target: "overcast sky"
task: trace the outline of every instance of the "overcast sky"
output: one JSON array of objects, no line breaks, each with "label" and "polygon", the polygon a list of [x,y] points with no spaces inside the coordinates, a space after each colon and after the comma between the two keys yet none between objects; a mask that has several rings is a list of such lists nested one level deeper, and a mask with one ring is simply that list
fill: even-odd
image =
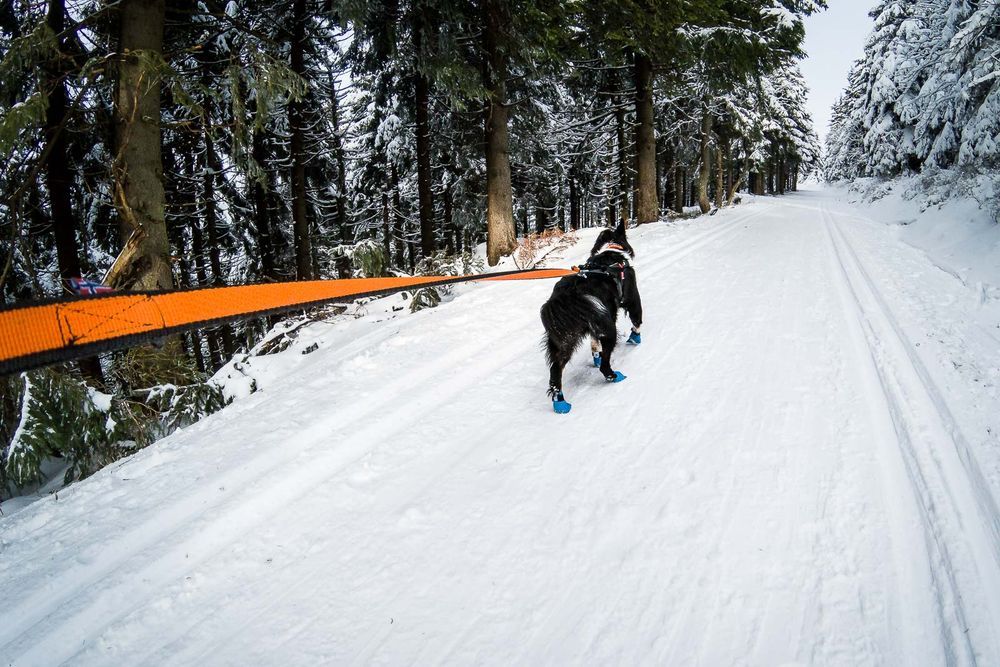
[{"label": "overcast sky", "polygon": [[851,63],[862,55],[864,42],[873,24],[867,13],[874,4],[874,0],[828,0],[829,9],[805,19],[806,36],[805,41],[806,58],[801,64],[801,69],[810,89],[809,109],[822,142],[825,138],[830,118],[830,108],[836,98],[846,85],[847,75]]}]

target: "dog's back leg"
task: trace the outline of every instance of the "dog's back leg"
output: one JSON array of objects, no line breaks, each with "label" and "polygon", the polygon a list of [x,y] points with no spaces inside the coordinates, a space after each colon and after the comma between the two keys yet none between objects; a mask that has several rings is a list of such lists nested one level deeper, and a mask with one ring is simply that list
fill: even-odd
[{"label": "dog's back leg", "polygon": [[562,379],[563,371],[572,354],[572,347],[563,347],[555,343],[551,335],[547,335],[546,340],[547,352],[550,369],[550,385],[548,391],[549,395],[553,402],[554,411],[562,413],[569,412],[571,406],[565,399],[562,389]]},{"label": "dog's back leg", "polygon": [[600,337],[600,342],[602,350],[601,357],[600,370],[608,382],[619,382],[627,378],[621,372],[612,370],[610,360],[617,341],[617,332],[613,329]]}]

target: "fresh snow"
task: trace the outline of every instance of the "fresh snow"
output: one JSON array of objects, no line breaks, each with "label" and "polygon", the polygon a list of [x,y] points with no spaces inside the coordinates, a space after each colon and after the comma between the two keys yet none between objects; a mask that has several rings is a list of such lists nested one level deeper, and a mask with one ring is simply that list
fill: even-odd
[{"label": "fresh snow", "polygon": [[[441,307],[409,315],[402,296],[372,302],[328,321],[304,326],[288,351],[238,362],[222,372],[237,400],[232,406],[0,522],[0,665],[490,664],[833,664],[837,665],[1000,664],[1000,330],[996,313],[976,290],[897,237],[899,227],[845,202],[842,191],[819,190],[754,200],[713,217],[644,226],[630,233],[646,315],[642,346],[618,348],[612,363],[629,377],[622,384],[605,384],[582,348],[565,375],[570,415],[554,415],[548,400],[538,312],[552,281],[467,284]],[[583,258],[597,230],[585,230],[579,243],[546,264],[566,267]]]}]

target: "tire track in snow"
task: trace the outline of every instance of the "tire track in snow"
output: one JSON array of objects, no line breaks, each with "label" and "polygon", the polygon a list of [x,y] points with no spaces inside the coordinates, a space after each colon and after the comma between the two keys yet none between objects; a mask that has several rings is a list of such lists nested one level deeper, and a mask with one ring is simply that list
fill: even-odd
[{"label": "tire track in snow", "polygon": [[[1000,542],[997,535],[998,514],[993,499],[962,435],[943,398],[892,313],[832,214],[823,206],[822,211],[831,250],[840,268],[843,286],[856,315],[896,441],[897,451],[910,485],[927,546],[929,574],[934,583],[946,660],[950,664],[996,664],[1000,657],[996,643],[998,630],[993,619],[1000,618]],[[986,620],[987,628],[975,624]]]},{"label": "tire track in snow", "polygon": [[[449,368],[439,368],[439,372],[452,378],[461,377],[463,381],[450,388],[446,395],[436,395],[433,399],[415,402],[394,410],[392,419],[379,421],[351,433],[351,438],[366,443],[385,441],[440,408],[444,399],[452,399],[524,355],[524,340],[530,338],[529,329],[539,325],[533,320],[512,331],[512,342],[499,347],[491,347],[490,364],[479,364],[479,372],[470,378],[468,371],[449,373]],[[372,522],[371,516],[397,516],[419,495],[447,470],[480,447],[481,443],[473,441],[469,446],[456,450],[447,448],[439,455],[418,463],[416,467],[438,474],[432,475],[411,474],[392,487],[388,498],[376,497],[365,509],[365,516],[358,519],[357,531],[364,531],[364,524]],[[195,651],[185,638],[186,632],[164,639],[141,659],[140,664],[160,664],[165,656],[162,649],[173,643],[184,644],[175,650],[167,651],[165,655],[187,654],[186,661],[199,665],[238,640],[246,632],[242,627],[223,637],[213,636],[211,643],[201,647],[202,651]],[[257,620],[265,617],[286,598],[302,590],[330,565],[318,558],[316,565],[309,568],[291,583],[285,580],[275,582],[274,586],[253,589],[252,598],[266,598],[267,604],[257,606],[254,612],[244,617],[245,625],[251,625]],[[310,486],[300,497],[310,494],[320,485],[329,484],[367,454],[366,449],[361,456],[324,475],[323,479]],[[186,630],[198,626],[213,614],[213,609],[187,626]],[[471,365],[462,363],[455,366],[452,370]],[[388,489],[388,485],[380,485],[379,491]],[[307,520],[311,529],[312,516]]]},{"label": "tire track in snow", "polygon": [[905,334],[885,299],[878,289],[841,228],[835,224],[838,233],[866,285],[905,351],[910,364],[917,375],[941,422],[950,437],[973,490],[980,517],[989,534],[990,540],[994,548],[990,550],[999,569],[1000,567],[1000,509],[965,436],[953,415],[940,389],[915,351],[915,345]]},{"label": "tire track in snow", "polygon": [[[275,469],[279,466],[291,463],[302,454],[301,448],[283,447],[292,436],[287,430],[267,435],[270,441],[262,445],[236,469],[205,478],[198,469],[191,476],[169,480],[183,483],[171,489],[171,496],[186,499],[172,503],[169,507],[157,506],[147,524],[160,524],[180,504],[190,505],[189,492],[212,487],[236,488],[245,481],[254,479]],[[355,340],[332,353],[325,359],[328,365],[341,363],[350,358],[359,356],[371,348],[387,345],[390,340],[423,321],[419,318],[404,318],[392,326],[382,326],[361,335]],[[163,442],[100,472],[86,483],[91,484],[102,474],[110,472],[112,476],[121,468],[134,477],[179,461],[174,447],[161,454],[168,442]],[[26,521],[27,527],[16,525],[6,527],[5,539],[30,541],[40,534],[69,531],[73,521],[80,522],[80,516],[67,510],[46,515],[45,521]],[[240,415],[250,419],[262,403],[273,400],[271,395],[277,387],[257,394],[227,409],[225,415],[230,418]],[[219,418],[214,415],[171,436],[168,441],[185,440],[196,434],[208,440],[219,423]],[[427,379],[425,373],[416,372],[392,381],[389,386],[400,385],[407,392]],[[121,549],[101,547],[101,552],[88,559],[106,562],[109,552],[119,553]],[[364,414],[351,413],[347,420],[362,419],[381,406],[363,408]],[[113,538],[112,543],[117,544],[138,531],[134,527]],[[66,494],[69,498],[88,486],[75,485],[67,489]],[[11,624],[0,621],[0,647],[4,641],[4,631]],[[200,509],[209,510],[212,505],[209,498],[201,498]],[[78,568],[69,579],[78,579],[84,572]],[[229,498],[218,498],[218,505],[229,502]],[[62,580],[54,583],[65,591]],[[426,371],[433,365],[429,363],[422,367]],[[309,381],[308,375],[299,379]],[[0,573],[6,573],[1,566]]]}]

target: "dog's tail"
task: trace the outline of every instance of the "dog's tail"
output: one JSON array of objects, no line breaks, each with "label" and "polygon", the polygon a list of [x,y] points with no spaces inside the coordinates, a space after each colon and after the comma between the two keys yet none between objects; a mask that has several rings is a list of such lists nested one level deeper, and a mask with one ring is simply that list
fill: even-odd
[{"label": "dog's tail", "polygon": [[567,290],[554,293],[541,309],[541,318],[549,342],[559,349],[572,352],[588,335],[596,339],[610,331],[614,331],[615,323],[615,316],[601,300],[594,295],[582,293],[576,290]]}]

